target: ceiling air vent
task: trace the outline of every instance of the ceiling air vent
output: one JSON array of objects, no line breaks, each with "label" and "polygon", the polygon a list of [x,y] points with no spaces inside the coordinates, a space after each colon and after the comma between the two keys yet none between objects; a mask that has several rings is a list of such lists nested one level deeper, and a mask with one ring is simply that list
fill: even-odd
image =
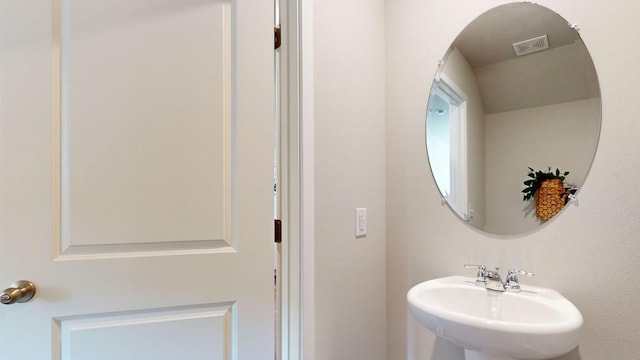
[{"label": "ceiling air vent", "polygon": [[544,50],[549,48],[549,45],[547,35],[543,35],[538,37],[518,42],[513,44],[514,51],[517,56],[520,56],[539,51]]}]

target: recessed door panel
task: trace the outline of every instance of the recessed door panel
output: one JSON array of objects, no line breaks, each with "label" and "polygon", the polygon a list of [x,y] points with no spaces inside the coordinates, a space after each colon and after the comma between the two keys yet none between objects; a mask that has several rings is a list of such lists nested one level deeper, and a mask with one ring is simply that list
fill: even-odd
[{"label": "recessed door panel", "polygon": [[[224,360],[231,359],[232,325],[232,305],[212,305],[178,309],[165,309],[150,311],[93,315],[56,319],[55,326],[59,360],[94,360],[139,359],[169,360],[186,358],[196,360]],[[158,341],[166,337],[171,337],[176,341]]]},{"label": "recessed door panel", "polygon": [[232,131],[231,20],[233,15],[230,1],[165,0],[160,2],[149,0],[138,1],[60,0],[54,21],[59,49],[59,90],[60,172],[60,224],[62,253],[88,253],[87,246],[98,252],[147,251],[172,249],[217,248],[229,246],[232,215]]}]

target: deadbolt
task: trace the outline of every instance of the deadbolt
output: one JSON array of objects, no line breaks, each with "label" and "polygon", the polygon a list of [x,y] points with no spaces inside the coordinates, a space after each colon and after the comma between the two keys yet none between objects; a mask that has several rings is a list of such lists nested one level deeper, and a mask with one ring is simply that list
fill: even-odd
[{"label": "deadbolt", "polygon": [[23,303],[28,301],[32,299],[36,292],[36,288],[34,284],[30,282],[25,280],[21,280],[11,284],[9,288],[5,289],[0,295],[0,303],[7,305],[18,303]]}]

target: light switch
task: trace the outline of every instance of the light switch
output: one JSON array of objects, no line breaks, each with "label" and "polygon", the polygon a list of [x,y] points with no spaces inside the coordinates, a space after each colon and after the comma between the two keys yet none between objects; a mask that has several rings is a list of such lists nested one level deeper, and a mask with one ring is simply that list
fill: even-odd
[{"label": "light switch", "polygon": [[361,236],[365,236],[367,232],[367,223],[366,208],[356,208],[355,235],[357,237]]}]

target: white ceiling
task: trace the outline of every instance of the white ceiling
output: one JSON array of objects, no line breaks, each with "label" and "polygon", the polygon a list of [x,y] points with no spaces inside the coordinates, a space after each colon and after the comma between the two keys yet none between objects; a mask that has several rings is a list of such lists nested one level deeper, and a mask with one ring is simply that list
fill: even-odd
[{"label": "white ceiling", "polygon": [[547,34],[550,48],[571,44],[580,38],[579,34],[571,28],[567,21],[557,14],[547,8],[531,3],[512,3],[495,8],[480,16],[466,27],[455,41],[455,45],[462,53],[473,68],[484,66],[516,58],[511,44]]},{"label": "white ceiling", "polygon": [[[495,113],[585,99],[600,96],[597,77],[591,58],[579,35],[562,17],[548,9],[535,4],[522,2],[505,5],[495,8],[480,16],[466,27],[453,44],[463,55],[476,73],[485,113]],[[548,35],[550,49],[518,57],[516,55],[511,44],[545,34]]]}]

